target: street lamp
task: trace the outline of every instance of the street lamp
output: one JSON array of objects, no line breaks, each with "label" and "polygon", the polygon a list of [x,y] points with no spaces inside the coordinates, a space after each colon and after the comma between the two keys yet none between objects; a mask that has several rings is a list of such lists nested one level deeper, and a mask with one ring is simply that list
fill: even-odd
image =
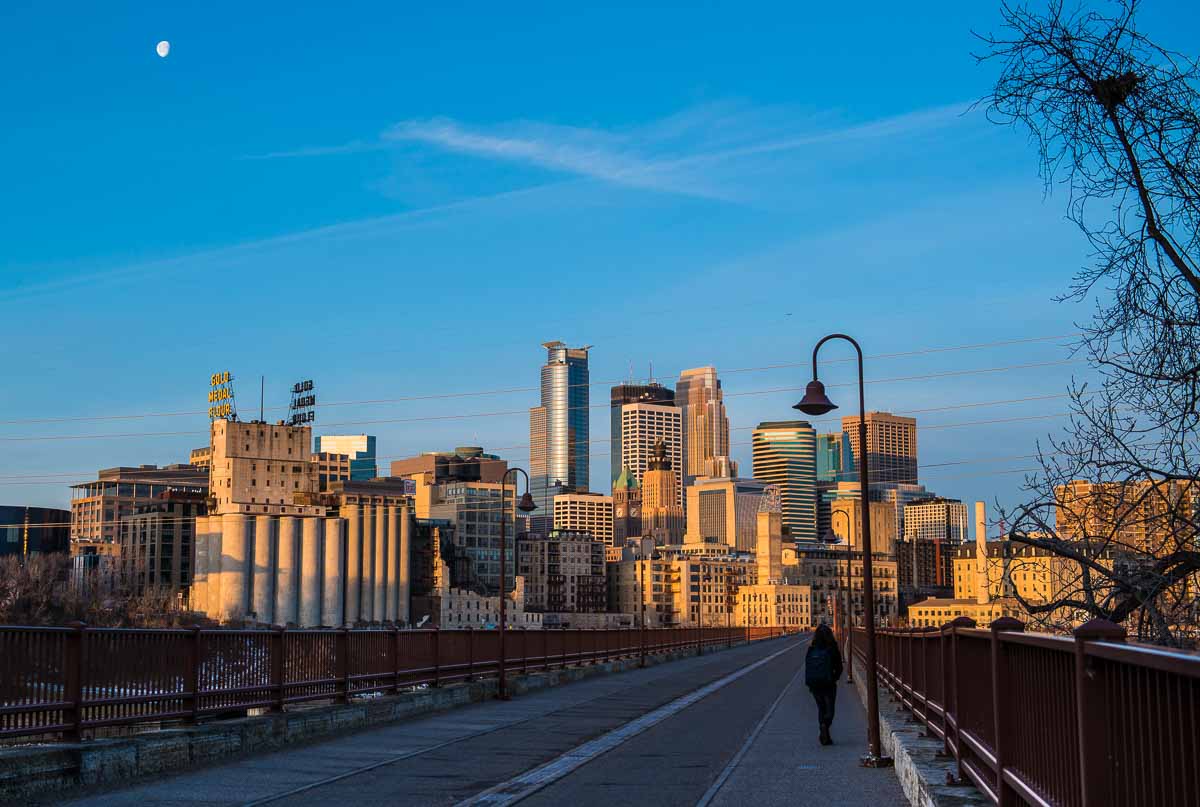
[{"label": "street lamp", "polygon": [[[845,607],[843,617],[844,628],[847,644],[847,684],[853,684],[853,630],[852,607],[852,578],[851,573],[852,557],[850,534],[850,520],[849,513],[844,510],[832,511],[831,520],[838,515],[842,515],[846,521],[846,544],[847,564],[845,578]],[[835,540],[826,542],[832,544],[840,541],[834,533]]]},{"label": "street lamp", "polygon": [[855,349],[857,356],[860,419],[858,424],[860,464],[859,472],[860,492],[861,534],[863,561],[863,594],[865,617],[867,679],[864,683],[867,691],[868,733],[868,752],[861,760],[861,764],[868,767],[889,767],[894,760],[883,755],[881,746],[878,704],[878,673],[875,640],[875,622],[873,586],[872,552],[869,511],[869,471],[863,363],[863,353],[858,343],[848,335],[836,333],[825,336],[816,343],[812,355],[812,379],[807,385],[804,398],[793,407],[808,415],[819,416],[829,413],[838,407],[827,397],[823,383],[818,380],[817,359],[820,348],[830,340],[839,339],[849,342]]},{"label": "street lamp", "polygon": [[516,471],[525,476],[526,486],[526,493],[517,502],[515,482],[514,483],[514,520],[516,510],[528,513],[535,510],[536,506],[529,491],[530,482],[528,474],[522,468],[514,467],[507,470],[502,477],[501,484],[500,559],[500,605],[498,683],[498,698],[502,700],[509,699],[506,676],[506,649],[505,645],[506,629],[506,605],[507,601],[506,584],[506,557],[507,553],[505,499],[508,476]]}]

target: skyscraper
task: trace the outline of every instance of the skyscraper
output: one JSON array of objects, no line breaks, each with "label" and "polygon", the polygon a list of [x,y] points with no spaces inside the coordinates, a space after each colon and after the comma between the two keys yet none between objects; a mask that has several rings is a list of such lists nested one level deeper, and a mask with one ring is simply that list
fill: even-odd
[{"label": "skyscraper", "polygon": [[839,484],[845,482],[857,482],[858,478],[849,436],[843,431],[817,435],[816,481],[817,497],[817,536],[823,538],[831,529],[831,503],[838,495]]},{"label": "skyscraper", "polygon": [[642,535],[653,536],[657,545],[680,543],[683,537],[685,524],[682,507],[678,504],[679,492],[665,443],[659,441],[642,480]]},{"label": "skyscraper", "polygon": [[547,360],[541,369],[541,405],[530,409],[530,469],[532,493],[538,508],[544,514],[551,512],[553,492],[587,492],[589,488],[589,383],[588,352],[591,346],[569,348],[561,341],[552,341],[543,344],[547,351]]},{"label": "skyscraper", "polygon": [[622,407],[627,404],[640,403],[674,405],[674,391],[663,385],[650,380],[647,384],[623,383],[612,387],[610,394],[610,484],[614,484],[620,475],[622,467]]},{"label": "skyscraper", "polygon": [[632,403],[621,406],[622,429],[619,455],[623,468],[627,468],[640,484],[660,441],[664,444],[676,481],[676,489],[680,495],[676,503],[683,507],[682,446],[682,429],[681,412],[677,407],[667,404]]},{"label": "skyscraper", "polygon": [[818,434],[816,438],[816,478],[818,482],[828,482],[832,483],[858,481],[853,451],[849,436],[844,430],[839,432]]},{"label": "skyscraper", "polygon": [[817,437],[814,429],[806,420],[761,422],[752,433],[753,473],[754,479],[776,486],[781,502],[782,524],[789,528],[794,540],[816,540],[819,536],[817,530]]},{"label": "skyscraper", "polygon": [[[917,427],[915,418],[896,416],[887,412],[868,412],[866,416],[867,454],[869,461],[869,476],[872,483],[893,482],[917,485],[918,478],[917,463]],[[859,415],[842,417],[842,427],[850,442],[856,469],[862,469],[862,450],[859,433]]]},{"label": "skyscraper", "polygon": [[346,455],[350,457],[350,480],[355,481],[365,481],[376,478],[378,474],[376,462],[376,437],[363,434],[358,435],[322,435],[317,437],[316,452]]},{"label": "skyscraper", "polygon": [[676,385],[675,403],[681,410],[683,426],[683,482],[686,487],[698,476],[723,477],[735,477],[738,467],[730,459],[729,425],[723,401],[723,392],[714,366],[683,370]]}]

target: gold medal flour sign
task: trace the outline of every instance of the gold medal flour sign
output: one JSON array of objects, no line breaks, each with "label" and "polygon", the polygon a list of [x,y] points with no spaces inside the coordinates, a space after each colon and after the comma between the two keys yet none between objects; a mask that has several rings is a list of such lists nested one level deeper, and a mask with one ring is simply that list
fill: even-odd
[{"label": "gold medal flour sign", "polygon": [[232,384],[233,378],[229,371],[223,371],[210,375],[210,390],[208,396],[208,413],[210,420],[223,419],[233,419],[236,413],[233,388]]}]

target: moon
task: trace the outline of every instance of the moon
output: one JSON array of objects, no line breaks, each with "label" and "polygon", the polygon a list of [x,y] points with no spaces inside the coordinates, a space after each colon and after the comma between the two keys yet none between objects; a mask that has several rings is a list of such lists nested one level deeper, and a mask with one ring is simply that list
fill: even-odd
[{"label": "moon", "polygon": [[166,58],[170,51],[170,44],[168,40],[159,41],[156,47],[156,51],[159,57]]}]

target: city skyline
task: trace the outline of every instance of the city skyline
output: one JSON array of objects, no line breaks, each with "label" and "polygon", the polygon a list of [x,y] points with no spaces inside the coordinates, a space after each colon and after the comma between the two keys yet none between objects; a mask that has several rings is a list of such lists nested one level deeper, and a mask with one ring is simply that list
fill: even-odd
[{"label": "city skyline", "polygon": [[[400,443],[392,443],[381,437],[377,437],[380,453],[377,459],[384,468],[391,460],[444,449],[445,444],[480,443],[490,451],[497,440],[484,439],[490,434],[484,429],[494,429],[501,433],[507,429],[496,428],[500,419],[510,424],[513,419],[528,418],[527,412],[491,412],[487,407],[470,404],[479,408],[459,414],[449,414],[442,408],[442,414],[418,415],[412,419],[414,425],[398,427],[406,433]],[[1001,453],[986,456],[977,461],[981,467],[973,468],[976,461],[954,454],[931,458],[922,436],[921,477],[923,482],[929,466],[934,469],[955,467],[964,464],[975,472],[961,471],[957,474],[935,476],[930,479],[931,489],[966,500],[982,498],[991,501],[994,480],[1003,478],[1003,473],[989,473],[989,461],[1003,461],[1008,456]],[[765,411],[758,401],[764,397],[756,387],[745,391],[733,391],[733,400],[725,410],[733,409],[729,416],[730,428],[730,453],[734,461],[749,470],[752,465],[752,446],[751,433],[757,424],[744,421],[737,415],[743,405],[757,412]],[[24,503],[40,506],[65,506],[70,496],[62,491],[70,484],[85,481],[95,471],[82,469],[76,474],[65,474],[62,486],[54,473],[41,478],[32,473],[29,478],[7,477],[0,480],[0,487],[11,479],[19,483],[22,494],[29,499]],[[607,469],[611,464],[608,448],[611,444],[609,435],[605,434],[603,410],[609,408],[604,395],[599,393],[599,403],[588,403],[587,410],[591,437],[587,442],[589,450],[591,478],[601,480],[606,478],[601,468]],[[962,407],[953,405],[945,408],[931,407],[927,410],[918,410],[918,431],[924,434],[927,417],[937,417],[939,422],[927,424],[937,430],[929,433],[938,435],[948,425],[947,433],[969,434],[974,428],[973,421],[977,420],[976,409],[970,406]],[[410,418],[378,419],[367,416],[361,421],[335,421],[326,428],[332,433],[324,436],[322,425],[326,417],[335,417],[353,402],[339,401],[323,412],[321,403],[317,407],[317,420],[313,423],[315,440],[360,428],[376,431],[382,426],[384,434],[392,423],[406,423]],[[94,451],[99,448],[103,458],[98,466],[102,468],[144,464],[143,457],[129,457],[125,453],[125,436],[116,440],[121,447],[110,454],[103,454],[103,447],[114,445],[110,439],[82,439],[78,441],[68,439],[64,442],[74,447],[87,447]],[[457,427],[445,432],[448,436],[439,444],[420,442],[411,450],[392,450],[388,446],[397,445],[405,446],[414,445],[409,436],[413,431],[425,432],[439,429],[439,421],[473,420],[478,417],[477,426],[474,422],[469,428]],[[529,457],[529,442],[521,442],[514,445],[502,445],[495,449],[497,454],[519,465],[524,465]],[[174,453],[174,449],[164,449],[159,445],[148,454],[161,465],[187,462],[190,450]],[[205,429],[194,432],[172,433],[155,442],[168,442],[181,446],[190,446],[206,433]],[[276,395],[274,404],[267,404],[265,409],[267,422],[283,417],[287,407],[282,396]],[[768,390],[771,399],[783,403],[796,397],[801,389],[797,387],[772,388]],[[610,379],[588,380],[585,384],[567,385],[573,389],[578,386],[589,391],[626,384],[628,380],[615,383]],[[826,417],[815,419],[813,423],[819,431],[833,430],[843,424],[836,412]],[[1012,410],[1008,398],[998,398],[996,407],[982,409],[987,413],[999,412],[1005,414]],[[969,377],[979,375],[985,377],[993,374],[988,367],[967,367],[962,371]],[[872,393],[868,391],[868,406],[872,412],[878,411],[903,417],[905,413],[893,410],[888,413],[883,404],[872,406]],[[1015,421],[1029,420],[1038,423],[1046,419],[1035,409],[1033,414],[1016,414]],[[796,362],[797,367],[791,367],[767,370],[776,378],[781,373],[796,374],[804,362]],[[256,407],[246,405],[245,399],[251,397],[242,392],[242,415],[257,417]],[[448,393],[444,396],[434,395],[434,399],[445,397],[455,409],[468,405],[458,403],[458,393]],[[190,414],[185,413],[179,416],[207,424],[200,410]],[[990,349],[965,346],[960,352],[964,355],[972,355]],[[1057,344],[1057,339],[1029,342],[1036,349],[1044,349],[1045,343]],[[844,363],[834,360],[828,372],[837,373],[844,368]],[[95,421],[84,421],[84,426],[103,434]],[[981,430],[994,425],[986,418],[978,418]],[[602,490],[598,483],[589,486],[593,492],[608,493],[612,490]],[[133,419],[139,423],[153,420],[154,415]],[[235,373],[233,379],[236,386],[243,381],[241,376]],[[933,356],[943,352],[945,348],[932,348]],[[506,388],[499,394],[511,394],[511,388]],[[475,391],[463,391],[472,396],[465,400],[470,401]],[[964,408],[963,415],[956,415],[956,410]],[[125,462],[115,461],[117,457],[128,458]],[[742,368],[734,368],[734,373],[742,373]],[[923,413],[930,410],[936,414],[928,416]],[[43,490],[40,498],[35,498],[39,489]],[[573,411],[578,408],[568,406],[567,411]],[[139,435],[135,433],[127,436],[135,438]],[[887,382],[886,378],[880,380],[881,385]],[[252,383],[250,393],[256,392]],[[758,369],[751,368],[750,376]],[[388,402],[370,402],[376,405]],[[1061,397],[1052,395],[1051,399]],[[110,455],[114,461],[107,460]],[[102,425],[105,419],[100,419]]]}]

